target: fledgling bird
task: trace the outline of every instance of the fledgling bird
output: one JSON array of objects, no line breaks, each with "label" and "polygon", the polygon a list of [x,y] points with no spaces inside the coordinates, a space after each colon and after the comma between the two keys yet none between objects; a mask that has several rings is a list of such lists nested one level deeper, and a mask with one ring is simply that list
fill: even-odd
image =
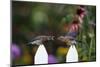
[{"label": "fledgling bird", "polygon": [[29,44],[34,44],[39,45],[46,41],[50,40],[54,40],[54,36],[50,36],[40,35],[42,36],[38,36],[33,39],[33,41],[28,43]]},{"label": "fledgling bird", "polygon": [[68,45],[76,45],[76,41],[75,38],[74,38],[70,36],[61,36],[57,38],[59,40],[66,43]]}]

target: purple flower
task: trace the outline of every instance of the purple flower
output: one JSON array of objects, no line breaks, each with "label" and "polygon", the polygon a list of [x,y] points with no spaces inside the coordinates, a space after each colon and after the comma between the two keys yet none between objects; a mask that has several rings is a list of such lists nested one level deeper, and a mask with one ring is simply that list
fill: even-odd
[{"label": "purple flower", "polygon": [[48,57],[48,64],[57,63],[57,59],[55,57],[55,55],[54,57],[51,53]]},{"label": "purple flower", "polygon": [[78,32],[69,32],[67,35],[69,36],[76,37],[78,34]]},{"label": "purple flower", "polygon": [[20,50],[19,46],[15,45],[17,44],[12,44],[11,47],[11,55],[13,59],[15,59],[19,57],[21,53],[20,54]]}]

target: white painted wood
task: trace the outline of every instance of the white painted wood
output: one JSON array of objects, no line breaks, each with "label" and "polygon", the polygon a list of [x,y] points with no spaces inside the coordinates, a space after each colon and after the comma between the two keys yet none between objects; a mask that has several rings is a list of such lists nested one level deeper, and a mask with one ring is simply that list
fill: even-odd
[{"label": "white painted wood", "polygon": [[76,48],[75,45],[71,45],[66,56],[66,62],[78,62],[78,53]]},{"label": "white painted wood", "polygon": [[46,50],[43,44],[40,44],[38,49],[37,50],[36,55],[35,53],[35,57],[34,60],[35,58],[34,63],[37,64],[48,64],[48,55]]}]

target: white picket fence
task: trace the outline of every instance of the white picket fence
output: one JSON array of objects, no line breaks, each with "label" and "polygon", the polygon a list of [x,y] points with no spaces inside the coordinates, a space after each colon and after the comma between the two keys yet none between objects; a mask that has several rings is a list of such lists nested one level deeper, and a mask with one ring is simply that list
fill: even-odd
[{"label": "white picket fence", "polygon": [[[34,44],[39,45],[39,46],[36,52],[34,59],[34,64],[48,64],[48,54],[45,47],[43,43],[44,40],[54,40],[54,37],[53,39],[54,36],[39,36],[35,38],[35,41],[28,43],[30,44]],[[75,46],[76,42],[77,41],[73,40],[70,45],[70,47],[66,56],[66,62],[78,62],[78,54],[77,50]],[[63,38],[66,38],[64,40],[69,38],[73,38],[68,36],[67,38],[67,36]],[[59,37],[62,38],[62,37],[63,36]],[[59,39],[59,38],[58,37],[58,39]],[[61,40],[62,40],[62,39],[61,38]]]},{"label": "white picket fence", "polygon": [[48,62],[48,55],[46,50],[43,44],[41,44],[41,46],[40,44],[36,53],[35,56],[34,64],[47,64]]},{"label": "white picket fence", "polygon": [[[40,44],[37,51],[35,55],[35,58],[34,63],[37,64],[48,64],[48,54],[46,50],[46,49],[43,44]],[[78,53],[76,48],[75,45],[71,45],[66,56],[66,62],[78,62]]]}]

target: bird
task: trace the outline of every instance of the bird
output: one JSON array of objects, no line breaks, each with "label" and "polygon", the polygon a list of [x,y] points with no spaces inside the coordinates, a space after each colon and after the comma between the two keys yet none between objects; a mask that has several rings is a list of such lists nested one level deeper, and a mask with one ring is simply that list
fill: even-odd
[{"label": "bird", "polygon": [[28,43],[29,44],[34,44],[39,45],[46,41],[50,40],[54,40],[54,36],[50,36],[42,35],[38,35],[40,36],[36,36],[36,37],[32,39],[34,40]]}]

